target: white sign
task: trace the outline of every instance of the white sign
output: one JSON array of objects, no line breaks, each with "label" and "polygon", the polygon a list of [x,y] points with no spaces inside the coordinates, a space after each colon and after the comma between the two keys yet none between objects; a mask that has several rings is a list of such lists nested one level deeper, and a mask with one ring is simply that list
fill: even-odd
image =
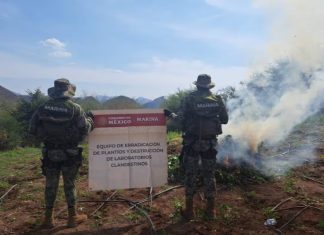
[{"label": "white sign", "polygon": [[89,137],[89,186],[90,190],[122,189],[127,188],[156,187],[167,183],[167,154],[166,131],[166,120],[164,114],[163,109],[135,109],[131,110],[101,110],[93,111],[94,116],[95,128],[91,133]]}]

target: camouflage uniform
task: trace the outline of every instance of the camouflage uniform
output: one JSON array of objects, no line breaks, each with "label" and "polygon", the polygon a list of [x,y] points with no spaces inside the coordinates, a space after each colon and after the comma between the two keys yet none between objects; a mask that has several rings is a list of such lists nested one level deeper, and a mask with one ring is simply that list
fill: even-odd
[{"label": "camouflage uniform", "polygon": [[183,162],[185,170],[185,188],[186,198],[189,203],[189,208],[196,190],[196,185],[199,167],[199,162],[201,162],[201,168],[204,185],[204,194],[206,199],[214,200],[216,192],[216,187],[215,176],[217,135],[222,134],[221,124],[226,124],[228,121],[228,117],[226,109],[220,96],[217,96],[211,93],[209,89],[214,86],[209,75],[202,74],[204,75],[199,75],[197,81],[194,83],[198,89],[190,93],[183,101],[181,110],[183,138],[184,157]]},{"label": "camouflage uniform", "polygon": [[[76,215],[75,208],[76,201],[75,180],[82,161],[82,148],[77,146],[91,130],[93,127],[92,119],[88,117],[79,105],[71,101],[71,97],[75,94],[75,86],[66,79],[59,79],[54,82],[54,87],[49,89],[48,93],[51,99],[35,111],[30,122],[30,133],[36,136],[42,140],[44,144],[42,152],[42,170],[46,178],[45,197],[45,201],[46,211],[51,215],[44,215],[52,217],[52,212],[58,188],[60,175],[62,171],[64,186],[64,190],[67,204],[72,214]],[[52,226],[52,218],[47,218],[50,226]]]},{"label": "camouflage uniform", "polygon": [[204,182],[204,194],[206,198],[214,198],[216,190],[215,174],[216,158],[216,139],[204,140],[196,140],[195,145],[199,145],[204,149],[209,149],[206,151],[201,151],[190,144],[188,144],[188,138],[185,137],[184,144],[184,160],[185,176],[185,189],[186,197],[192,198],[196,192],[197,188],[196,187],[199,168],[199,160],[201,160],[201,172]]}]

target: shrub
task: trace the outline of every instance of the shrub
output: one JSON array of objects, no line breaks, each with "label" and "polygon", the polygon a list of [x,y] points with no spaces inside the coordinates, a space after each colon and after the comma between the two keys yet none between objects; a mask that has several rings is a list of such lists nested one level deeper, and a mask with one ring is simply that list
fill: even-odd
[{"label": "shrub", "polygon": [[[181,90],[179,89],[176,93],[168,96],[165,101],[161,106],[166,109],[170,110],[170,111],[175,113],[179,115],[180,113],[181,104],[186,95],[188,95],[191,90]],[[175,119],[172,119],[168,120],[167,126],[169,131],[180,131],[181,129],[181,123],[179,118]]]},{"label": "shrub", "polygon": [[18,121],[8,112],[2,112],[0,115],[0,150],[3,150],[15,148],[15,147],[20,145],[22,141],[22,137],[21,134],[22,128]]},{"label": "shrub", "polygon": [[30,121],[33,114],[36,110],[39,107],[43,104],[48,100],[48,97],[43,94],[39,89],[37,89],[33,92],[29,90],[27,91],[28,95],[28,97],[20,100],[17,106],[17,108],[13,114],[13,115],[19,124],[20,123],[21,127],[21,131],[22,143],[20,143],[24,146],[31,146],[34,145],[39,147],[40,143],[36,138],[32,137],[28,134],[29,124]]}]

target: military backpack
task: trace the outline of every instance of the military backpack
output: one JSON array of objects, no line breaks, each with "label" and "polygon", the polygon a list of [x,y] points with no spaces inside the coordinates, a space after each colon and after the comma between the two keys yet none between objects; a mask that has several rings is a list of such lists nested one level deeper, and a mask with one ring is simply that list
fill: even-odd
[{"label": "military backpack", "polygon": [[79,134],[75,119],[75,114],[76,110],[73,102],[69,100],[61,101],[51,100],[44,105],[39,108],[38,114],[40,123],[40,127],[42,134],[41,138],[43,138],[44,143],[60,146],[78,144]]},{"label": "military backpack", "polygon": [[190,115],[188,115],[186,122],[186,132],[191,133],[189,134],[195,135],[201,138],[206,138],[211,137],[222,134],[222,130],[221,125],[219,118],[220,112],[220,97],[212,94],[208,93],[203,95],[192,94],[188,101],[190,109],[189,111]]}]

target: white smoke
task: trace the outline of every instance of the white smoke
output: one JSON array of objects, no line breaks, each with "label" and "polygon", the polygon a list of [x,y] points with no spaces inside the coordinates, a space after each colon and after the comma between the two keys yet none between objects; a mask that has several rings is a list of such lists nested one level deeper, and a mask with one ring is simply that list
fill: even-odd
[{"label": "white smoke", "polygon": [[317,69],[322,68],[324,55],[323,53],[324,47],[324,28],[321,26],[324,19],[323,9],[324,5],[324,1],[320,0],[311,0],[307,1],[301,0],[254,0],[255,6],[264,11],[271,22],[271,29],[270,33],[272,41],[269,46],[268,54],[272,59],[276,59],[284,57],[293,58],[303,70],[313,68]]},{"label": "white smoke", "polygon": [[300,123],[316,112],[321,109],[324,101],[324,73],[321,71],[310,73],[306,73],[300,70],[300,68],[292,62],[288,61],[277,64],[268,71],[261,74],[257,74],[237,92],[238,98],[231,100],[228,104],[231,117],[229,125],[224,128],[225,132],[248,142],[251,149],[257,152],[257,147],[260,143],[265,141],[271,144],[277,143],[289,134],[293,127]]},{"label": "white smoke", "polygon": [[[227,105],[230,113],[230,123],[224,129],[224,133],[231,135],[254,152],[258,152],[258,147],[263,143],[276,144],[285,138],[295,126],[303,121],[311,115],[323,108],[324,102],[324,29],[321,25],[324,20],[324,15],[322,11],[324,7],[324,1],[320,0],[255,0],[256,6],[273,16],[272,25],[273,40],[269,47],[268,59],[268,67],[263,68],[263,72],[257,72],[241,87],[236,92],[237,98],[229,101]],[[289,163],[285,165],[294,165]]]}]

